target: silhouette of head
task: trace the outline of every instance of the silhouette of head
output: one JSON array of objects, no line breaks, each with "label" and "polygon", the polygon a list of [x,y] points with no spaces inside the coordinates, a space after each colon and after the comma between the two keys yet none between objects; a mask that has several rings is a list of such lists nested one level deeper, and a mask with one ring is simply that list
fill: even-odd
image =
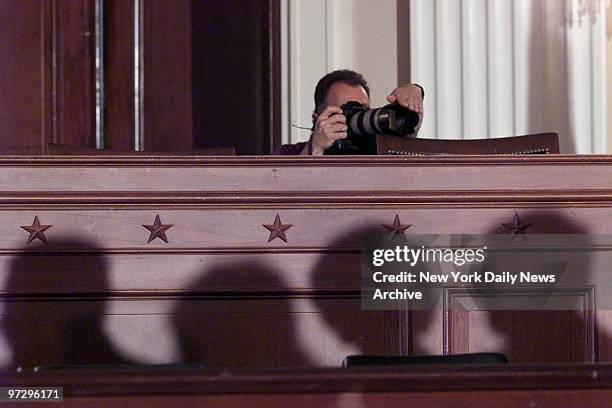
[{"label": "silhouette of head", "polygon": [[12,351],[12,367],[30,368],[41,365],[76,365],[113,363],[121,360],[108,344],[102,331],[101,322],[105,307],[104,299],[108,291],[107,262],[93,242],[80,239],[55,239],[46,246],[36,245],[26,246],[11,260],[5,290],[8,294],[8,300],[5,304],[5,315],[2,326]]}]

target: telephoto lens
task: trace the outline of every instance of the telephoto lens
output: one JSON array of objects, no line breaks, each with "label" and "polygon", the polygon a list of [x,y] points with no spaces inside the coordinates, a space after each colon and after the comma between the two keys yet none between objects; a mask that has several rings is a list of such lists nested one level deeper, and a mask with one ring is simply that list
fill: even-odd
[{"label": "telephoto lens", "polygon": [[[347,116],[347,123],[351,132],[357,135],[364,136],[373,136],[380,134],[399,136],[405,136],[414,133],[415,129],[419,122],[419,114],[397,104],[390,104],[383,107],[374,109],[364,109],[359,110],[353,108],[351,117]],[[350,105],[355,102],[349,102]]]},{"label": "telephoto lens", "polygon": [[420,119],[418,114],[397,104],[390,104],[380,108],[368,109],[358,102],[352,101],[340,106],[346,119],[348,128],[346,139],[337,140],[325,153],[336,155],[353,155],[376,154],[375,136],[379,134],[399,136],[406,136],[414,133]]}]

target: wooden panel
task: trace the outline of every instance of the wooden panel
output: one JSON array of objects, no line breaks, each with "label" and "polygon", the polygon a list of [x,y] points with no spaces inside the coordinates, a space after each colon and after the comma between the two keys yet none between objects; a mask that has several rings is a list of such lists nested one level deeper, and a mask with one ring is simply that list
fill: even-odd
[{"label": "wooden panel", "polygon": [[578,390],[538,391],[516,391],[510,393],[506,391],[470,392],[452,393],[448,392],[376,393],[308,394],[296,394],[284,396],[253,394],[249,395],[199,396],[141,396],[73,397],[65,400],[72,407],[84,406],[88,408],[114,406],[128,404],[132,406],[163,407],[170,405],[177,405],[183,407],[198,407],[207,406],[223,408],[223,407],[248,406],[254,408],[266,408],[272,406],[290,406],[294,408],[309,408],[315,406],[321,408],[364,406],[381,408],[403,406],[409,401],[412,406],[425,406],[433,408],[488,408],[493,400],[498,408],[514,408],[518,406],[534,406],[568,408],[581,408],[587,406],[606,406],[612,396],[612,392],[608,390]]},{"label": "wooden panel", "polygon": [[68,1],[56,1],[56,22],[57,26],[55,50],[56,67],[54,88],[57,100],[56,127],[56,133],[55,142],[82,146],[95,147],[94,120],[94,47],[95,41],[93,0],[70,0]]},{"label": "wooden panel", "polygon": [[[422,203],[428,205],[458,203],[497,208],[503,207],[528,206],[540,208],[572,207],[577,203],[587,203],[591,206],[607,206],[612,199],[612,171],[608,156],[571,156],[536,158],[479,156],[470,159],[462,156],[449,158],[337,157],[314,158],[306,157],[278,158],[207,158],[173,157],[166,160],[155,158],[98,157],[48,158],[33,161],[26,167],[23,161],[0,157],[1,178],[4,191],[81,191],[144,192],[157,194],[161,192],[198,192],[202,198],[213,192],[224,192],[238,202],[244,197],[246,202],[284,204],[289,202],[326,204],[337,203],[359,204],[364,202],[396,205]],[[174,170],[169,174],[165,166],[172,165]]]},{"label": "wooden panel", "polygon": [[51,67],[52,3],[31,0],[0,1],[0,67],[0,154],[42,154],[45,142],[53,140],[51,97]]},{"label": "wooden panel", "polygon": [[484,328],[491,327],[494,331],[493,336],[499,338],[504,345],[502,349],[512,363],[522,363],[545,362],[549,363],[568,362],[592,362],[596,360],[596,355],[592,335],[595,323],[587,313],[578,313],[570,311],[491,311],[481,314],[480,318],[472,323],[473,332],[470,341],[470,352],[488,348],[486,342],[480,340],[492,335]]},{"label": "wooden panel", "polygon": [[[227,280],[208,287],[208,291],[256,291],[269,293],[291,291],[306,291],[313,288],[326,291],[343,290],[355,294],[359,289],[359,253],[345,254],[341,252],[331,252],[323,259],[314,251],[304,254],[292,252],[282,253],[275,251],[237,251],[225,253],[218,251],[200,254],[196,251],[172,254],[163,252],[132,251],[126,254],[124,250],[114,251],[104,251],[91,246],[86,248],[67,250],[64,255],[40,251],[27,255],[4,254],[0,259],[0,282],[8,282],[18,269],[22,284],[18,287],[10,286],[3,290],[18,293],[25,291],[35,292],[41,290],[57,293],[62,292],[105,292],[96,279],[88,279],[87,268],[82,267],[94,259],[101,265],[98,273],[106,275],[108,280],[113,283],[112,289],[117,292],[166,293],[178,293],[186,290],[202,276],[223,270]],[[262,283],[255,272],[264,270],[274,274],[278,280]],[[41,272],[50,275],[43,281],[38,280]],[[241,263],[242,258],[248,258],[248,263]],[[37,245],[27,249],[36,249]],[[56,275],[60,269],[62,274]]]},{"label": "wooden panel", "polygon": [[46,371],[34,373],[3,373],[0,386],[62,386],[66,403],[70,406],[166,406],[170,404],[185,406],[242,406],[351,407],[356,406],[391,407],[411,405],[433,407],[488,407],[493,400],[498,407],[528,406],[561,407],[607,406],[612,393],[610,366],[562,365],[556,367],[546,366],[474,367],[431,367],[405,368],[377,367],[354,369],[342,369],[206,370],[152,370],[134,369],[127,371]]},{"label": "wooden panel", "polygon": [[[212,147],[236,147],[239,154],[268,154],[280,141],[280,2],[276,0],[253,2],[233,1],[173,0],[153,0],[144,2],[143,13],[144,96],[145,150],[150,151],[172,151]],[[132,1],[109,0],[104,2],[105,14],[105,104],[106,148],[118,150],[134,150],[134,14]]]},{"label": "wooden panel", "polygon": [[[149,0],[144,3],[144,38],[145,118],[145,150],[152,151],[187,150],[193,148],[192,77],[191,0]],[[214,126],[210,126],[207,133],[214,134]],[[198,46],[208,48],[208,44],[197,44]],[[211,100],[216,100],[211,94]]]},{"label": "wooden panel", "polygon": [[397,1],[397,37],[398,47],[397,51],[398,55],[398,65],[397,69],[398,73],[398,85],[402,85],[411,82],[411,75],[410,56],[411,52],[410,45],[410,1]]},{"label": "wooden panel", "polygon": [[597,345],[598,361],[604,362],[608,362],[612,361],[612,310],[608,308],[597,311]]},{"label": "wooden panel", "polygon": [[[218,302],[206,302],[195,313],[187,310],[196,306],[185,303],[177,309],[175,317],[185,361],[199,361],[207,366],[262,367],[295,366],[339,366],[346,355],[362,353],[382,355],[399,353],[397,345],[398,327],[389,330],[395,319],[383,312],[361,313],[358,300],[314,296],[310,301],[287,298],[274,301],[252,301],[250,307],[240,306],[241,310],[234,309],[241,300]],[[228,333],[241,333],[240,335],[228,337]]]},{"label": "wooden panel", "polygon": [[[395,313],[361,313],[358,291],[358,254],[342,254],[314,281],[309,274],[319,260],[315,253],[298,255],[305,260],[296,262],[296,255],[244,254],[152,254],[136,251],[105,252],[92,241],[73,238],[55,242],[55,255],[36,252],[1,257],[0,296],[4,299],[1,344],[11,345],[0,352],[0,365],[7,367],[31,367],[42,364],[83,364],[153,362],[200,362],[210,366],[248,366],[339,365],[345,355],[364,352],[376,354],[399,354],[399,325]],[[35,330],[38,336],[28,336]]]},{"label": "wooden panel", "polygon": [[[535,302],[539,298],[549,298],[551,293],[539,294],[535,291],[507,291],[485,295],[479,292],[470,293],[469,290],[449,289],[447,304],[445,328],[446,338],[443,350],[449,354],[486,351],[504,352],[512,363],[533,362],[594,362],[596,358],[595,340],[594,291],[576,290],[574,294],[569,292],[564,297],[575,297],[588,308],[580,310],[499,310],[519,301],[525,304],[532,298]],[[467,300],[481,305],[481,309],[474,309],[463,304]],[[487,311],[487,307],[497,309]],[[564,341],[551,341],[552,338]]]},{"label": "wooden panel", "polygon": [[212,367],[339,366],[346,355],[360,353],[383,355],[398,353],[398,328],[393,317],[382,312],[361,313],[358,300],[318,297],[299,300],[293,296],[279,294],[272,296],[245,294],[197,296],[174,298],[112,300],[108,298],[39,299],[13,298],[2,305],[2,340],[11,346],[1,352],[0,367],[11,369],[16,367],[29,368],[39,365],[78,364],[161,363],[197,362]]},{"label": "wooden panel", "polygon": [[[442,311],[445,318],[443,351],[448,354],[465,354],[470,352],[470,311],[463,306],[460,302],[454,301],[451,308]],[[432,319],[435,313],[430,313]],[[430,326],[426,322],[425,327]],[[499,352],[499,349],[495,349],[495,352]]]},{"label": "wooden panel", "polygon": [[278,103],[279,67],[271,64],[278,59],[280,44],[274,33],[280,33],[279,1],[246,2],[238,0],[220,1],[192,1],[193,82],[194,144],[195,148],[230,146],[236,146],[238,154],[270,154],[274,145],[280,142],[280,135],[272,135],[273,130],[279,130],[280,107]]},{"label": "wooden panel", "polygon": [[117,0],[104,0],[104,64],[105,86],[105,147],[109,149],[122,150],[134,150],[134,24],[133,1]]},{"label": "wooden panel", "polygon": [[[611,233],[612,163],[609,156],[557,156],[544,158],[481,157],[415,158],[340,158],[320,159],[148,157],[30,158],[0,158],[0,294],[6,310],[38,307],[53,311],[44,333],[63,333],[81,320],[103,321],[104,335],[99,347],[132,362],[182,361],[193,358],[217,365],[239,366],[270,364],[337,365],[346,354],[359,352],[399,354],[506,350],[514,361],[583,361],[595,359],[595,329],[601,359],[609,359],[610,325],[594,327],[595,315],[574,316],[568,313],[486,314],[464,307],[459,314],[445,317],[442,310],[422,314],[362,312],[359,303],[359,247],[362,234],[380,230],[398,214],[403,223],[413,224],[407,233],[509,233],[501,224],[510,223],[517,212],[524,223],[534,223],[529,233]],[[607,275],[610,248],[602,247],[584,265]],[[32,225],[35,216],[46,229],[47,245],[38,240],[27,244],[29,234],[20,227]],[[270,231],[263,226],[272,224],[278,213],[282,223],[293,225],[285,231],[287,242],[277,238],[269,242]],[[159,214],[161,224],[173,224],[165,232],[168,243],[158,238],[147,243],[151,233],[142,225],[152,225]],[[0,363],[10,365],[10,346],[16,342],[0,336]],[[225,341],[228,348],[211,353],[211,342]],[[57,357],[67,347],[49,342]],[[83,327],[81,333],[99,333],[96,328]],[[209,339],[198,334],[216,327]],[[80,339],[95,345],[89,334]],[[557,334],[546,336],[547,346],[540,332]]]},{"label": "wooden panel", "polygon": [[51,1],[37,1],[31,0],[13,1],[7,0],[0,2],[0,123],[1,132],[0,154],[44,154],[46,143],[59,142],[93,146],[95,140],[93,134],[93,79],[92,64],[93,40],[93,9],[91,0]]},{"label": "wooden panel", "polygon": [[[52,225],[45,233],[51,249],[62,249],[62,240],[72,237],[94,239],[99,246],[134,253],[140,251],[164,251],[167,255],[199,251],[241,252],[252,250],[271,252],[281,249],[285,252],[321,254],[324,248],[359,250],[364,235],[387,232],[381,225],[392,223],[395,215],[399,214],[402,222],[414,225],[408,231],[414,234],[483,234],[499,227],[498,234],[507,232],[501,224],[511,222],[516,210],[525,223],[556,214],[560,218],[577,215],[584,221],[582,225],[590,232],[600,234],[611,233],[612,226],[597,221],[610,212],[603,208],[584,208],[572,210],[486,209],[480,210],[477,218],[473,208],[459,208],[413,209],[409,203],[402,209],[398,204],[395,209],[365,205],[361,208],[302,209],[294,208],[289,209],[264,207],[244,210],[228,205],[216,205],[212,208],[196,205],[180,210],[174,205],[161,206],[153,199],[149,202],[137,203],[138,207],[92,199],[98,207],[94,209],[84,204],[56,204],[53,209],[44,210],[41,206],[51,207],[51,202],[40,197],[27,208],[15,197],[7,203],[0,197],[0,204],[4,204],[4,223],[0,225],[0,250],[24,249],[28,235],[20,226],[31,225],[37,215],[41,224]],[[167,243],[157,237],[149,243],[150,232],[142,225],[153,225],[158,214],[162,224],[173,225],[165,231]],[[277,213],[283,225],[293,225],[285,231],[286,243],[278,237],[269,242],[270,232],[263,226],[273,224]],[[597,267],[604,262],[609,251],[594,251],[591,261]],[[550,228],[560,228],[543,222],[532,227],[535,234],[547,233]],[[114,209],[111,218],[108,213],[109,205]],[[33,243],[26,248],[38,247]]]},{"label": "wooden panel", "polygon": [[3,339],[10,347],[2,353],[4,369],[31,368],[37,365],[58,364],[107,364],[127,362],[113,346],[103,331],[103,317],[104,303],[100,301],[76,302],[69,304],[62,302],[24,301],[11,301],[4,304],[2,315]]}]

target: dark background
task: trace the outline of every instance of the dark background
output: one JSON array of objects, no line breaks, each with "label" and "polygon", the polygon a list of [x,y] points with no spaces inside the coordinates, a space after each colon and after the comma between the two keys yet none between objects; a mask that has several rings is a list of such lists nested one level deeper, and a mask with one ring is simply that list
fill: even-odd
[{"label": "dark background", "polygon": [[[188,150],[194,148],[235,146],[239,154],[268,154],[280,140],[279,100],[280,90],[279,51],[280,17],[279,0],[146,0],[144,4],[143,20],[145,97],[145,151]],[[95,17],[94,0],[0,0],[0,154],[44,154],[46,144],[53,142],[95,148],[95,62]],[[117,150],[133,150],[134,146],[134,19],[133,2],[125,0],[104,0],[105,148]]]}]

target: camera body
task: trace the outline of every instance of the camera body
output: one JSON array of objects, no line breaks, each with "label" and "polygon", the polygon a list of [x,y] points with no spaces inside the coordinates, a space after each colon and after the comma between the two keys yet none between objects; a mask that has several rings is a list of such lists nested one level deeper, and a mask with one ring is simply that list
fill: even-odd
[{"label": "camera body", "polygon": [[325,154],[340,155],[364,155],[376,153],[376,144],[375,135],[380,134],[404,136],[414,133],[420,119],[418,114],[397,104],[390,104],[380,108],[368,109],[360,103],[355,101],[350,101],[340,107],[346,119],[348,130],[346,139],[338,140],[327,150]]}]

